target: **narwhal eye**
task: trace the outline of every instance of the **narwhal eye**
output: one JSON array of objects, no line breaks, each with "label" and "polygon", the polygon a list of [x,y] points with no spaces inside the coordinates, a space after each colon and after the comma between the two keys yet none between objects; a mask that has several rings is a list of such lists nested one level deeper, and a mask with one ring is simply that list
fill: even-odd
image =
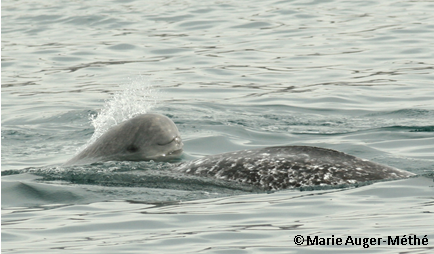
[{"label": "narwhal eye", "polygon": [[129,152],[137,152],[139,149],[140,148],[135,145],[130,145],[125,149]]}]

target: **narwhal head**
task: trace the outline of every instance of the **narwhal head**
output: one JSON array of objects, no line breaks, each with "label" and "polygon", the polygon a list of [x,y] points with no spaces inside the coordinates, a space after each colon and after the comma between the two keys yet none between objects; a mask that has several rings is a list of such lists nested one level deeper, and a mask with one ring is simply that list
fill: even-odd
[{"label": "narwhal head", "polygon": [[94,142],[76,156],[69,161],[64,165],[85,164],[101,161],[108,161],[112,160],[121,161],[143,161],[147,160],[164,161],[170,161],[179,158],[182,153],[183,144],[178,130],[174,122],[167,117],[159,114],[149,113],[136,116],[111,128]]}]

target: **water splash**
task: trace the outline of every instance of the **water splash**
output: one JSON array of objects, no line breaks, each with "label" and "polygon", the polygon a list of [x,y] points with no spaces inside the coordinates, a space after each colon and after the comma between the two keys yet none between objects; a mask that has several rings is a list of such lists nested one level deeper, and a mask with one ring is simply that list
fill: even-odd
[{"label": "water splash", "polygon": [[121,90],[116,93],[109,99],[105,101],[105,104],[98,115],[91,115],[90,118],[91,122],[95,129],[95,132],[87,144],[91,144],[111,127],[131,118],[137,115],[149,112],[157,103],[159,90],[152,85],[146,77],[140,75],[140,76],[133,78],[129,78],[127,83],[120,85]]}]

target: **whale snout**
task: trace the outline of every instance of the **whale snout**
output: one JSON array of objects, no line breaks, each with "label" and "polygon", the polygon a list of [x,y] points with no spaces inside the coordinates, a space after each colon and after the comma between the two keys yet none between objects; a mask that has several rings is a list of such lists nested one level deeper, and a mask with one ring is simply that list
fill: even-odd
[{"label": "whale snout", "polygon": [[174,138],[173,141],[173,142],[181,148],[183,147],[183,143],[181,138],[182,137],[178,136]]},{"label": "whale snout", "polygon": [[171,145],[172,143],[175,144],[179,145],[183,145],[182,142],[182,140],[180,136],[178,135],[176,136],[172,139],[170,141],[163,143],[165,142],[161,142],[157,143],[157,145],[162,146]]},{"label": "whale snout", "polygon": [[180,155],[183,151],[183,145],[184,145],[180,136],[176,136],[172,141],[173,145],[174,143],[174,147],[173,151],[169,152],[167,155],[171,156],[175,156]]},{"label": "whale snout", "polygon": [[[177,150],[181,149],[182,150],[183,145],[184,145],[180,136],[178,135],[174,137],[171,141],[166,144],[164,144],[161,146],[165,145],[163,146],[168,146],[172,147],[172,150]],[[162,144],[158,144],[160,145]]]},{"label": "whale snout", "polygon": [[178,156],[182,154],[183,153],[183,149],[181,148],[177,150],[175,150],[173,151],[168,153],[167,156]]},{"label": "whale snout", "polygon": [[154,159],[160,160],[167,161],[167,160],[178,159],[183,152],[183,145],[184,145],[180,136],[178,132],[178,135],[174,136],[169,142],[163,144],[159,143],[158,144],[164,152],[161,152],[161,155]]}]

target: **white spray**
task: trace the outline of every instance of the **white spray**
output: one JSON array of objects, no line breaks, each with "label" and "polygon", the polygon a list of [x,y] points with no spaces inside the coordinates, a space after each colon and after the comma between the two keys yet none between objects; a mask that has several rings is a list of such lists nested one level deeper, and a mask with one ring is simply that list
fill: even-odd
[{"label": "white spray", "polygon": [[105,104],[98,115],[91,115],[90,118],[91,122],[95,129],[96,130],[86,146],[92,143],[111,127],[131,118],[139,114],[143,114],[148,112],[157,104],[158,96],[158,89],[151,85],[148,79],[140,75],[140,76],[133,78],[129,78],[127,83],[120,85],[121,90],[117,92],[109,99],[105,101]]}]

